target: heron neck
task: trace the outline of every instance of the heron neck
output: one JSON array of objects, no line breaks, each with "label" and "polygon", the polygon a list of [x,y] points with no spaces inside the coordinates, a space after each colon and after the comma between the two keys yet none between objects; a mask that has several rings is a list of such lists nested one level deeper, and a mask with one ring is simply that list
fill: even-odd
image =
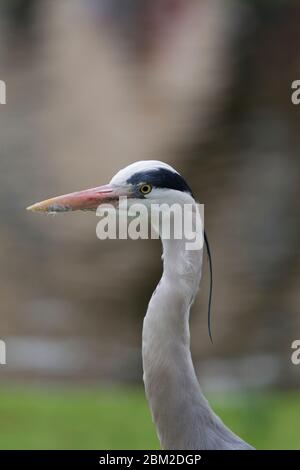
[{"label": "heron neck", "polygon": [[251,449],[253,448],[243,441],[224,425],[220,419],[213,411],[203,395],[194,370],[190,349],[189,312],[200,282],[202,262],[202,250],[194,251],[187,251],[185,240],[171,240],[163,242],[163,249],[164,271],[160,282],[150,301],[144,321],[143,332],[143,361],[145,389],[161,444],[163,449],[174,450]]},{"label": "heron neck", "polygon": [[144,322],[143,333],[143,361],[145,389],[162,447],[166,449],[196,449],[199,444],[195,435],[195,430],[191,425],[195,420],[196,414],[200,413],[203,419],[211,413],[209,406],[202,394],[193,366],[190,349],[189,312],[200,282],[202,261],[202,250],[194,251],[187,251],[185,240],[165,240],[163,244],[163,251],[164,269],[162,277],[150,301]]}]

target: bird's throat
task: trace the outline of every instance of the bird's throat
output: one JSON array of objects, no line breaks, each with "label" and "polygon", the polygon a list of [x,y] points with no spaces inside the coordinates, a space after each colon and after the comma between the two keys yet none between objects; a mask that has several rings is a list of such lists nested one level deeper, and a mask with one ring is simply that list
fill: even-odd
[{"label": "bird's throat", "polygon": [[162,278],[149,304],[143,327],[143,361],[145,389],[162,447],[166,449],[181,449],[188,448],[185,440],[191,431],[187,429],[182,432],[189,419],[193,419],[194,409],[203,406],[205,400],[202,396],[192,362],[190,350],[189,311],[200,282],[202,259],[202,251],[187,251],[184,240],[169,240],[163,242],[163,250],[164,270]]}]

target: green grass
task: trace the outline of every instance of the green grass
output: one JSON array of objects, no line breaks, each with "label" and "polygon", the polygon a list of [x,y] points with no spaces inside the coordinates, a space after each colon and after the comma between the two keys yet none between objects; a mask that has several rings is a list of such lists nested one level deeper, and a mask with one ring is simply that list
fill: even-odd
[{"label": "green grass", "polygon": [[[124,387],[120,389],[94,389],[88,390],[56,389],[5,389],[0,392],[0,449],[155,449],[159,448],[154,427],[148,409],[143,390]],[[260,449],[300,449],[300,436],[298,429],[300,410],[300,396],[295,393],[266,393],[252,396],[228,395],[210,400],[216,411],[234,431]]]}]

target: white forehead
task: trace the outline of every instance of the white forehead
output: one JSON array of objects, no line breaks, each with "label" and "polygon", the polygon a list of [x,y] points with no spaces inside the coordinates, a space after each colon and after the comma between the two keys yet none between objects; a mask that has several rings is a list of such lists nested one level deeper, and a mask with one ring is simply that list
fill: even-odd
[{"label": "white forehead", "polygon": [[132,164],[122,169],[111,179],[110,183],[115,184],[125,184],[130,177],[136,173],[145,171],[158,170],[162,168],[177,173],[171,166],[163,162],[154,160],[145,160],[143,161],[139,161]]}]

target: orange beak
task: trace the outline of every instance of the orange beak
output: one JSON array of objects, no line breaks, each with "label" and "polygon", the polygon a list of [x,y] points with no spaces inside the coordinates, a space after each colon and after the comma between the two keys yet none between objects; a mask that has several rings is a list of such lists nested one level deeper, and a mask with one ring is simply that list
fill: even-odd
[{"label": "orange beak", "polygon": [[85,211],[96,211],[101,204],[111,204],[115,206],[118,205],[119,197],[123,196],[132,197],[132,191],[129,186],[120,187],[111,185],[106,185],[98,187],[53,198],[35,204],[28,207],[27,210],[35,212],[52,213],[67,212],[80,210]]}]

